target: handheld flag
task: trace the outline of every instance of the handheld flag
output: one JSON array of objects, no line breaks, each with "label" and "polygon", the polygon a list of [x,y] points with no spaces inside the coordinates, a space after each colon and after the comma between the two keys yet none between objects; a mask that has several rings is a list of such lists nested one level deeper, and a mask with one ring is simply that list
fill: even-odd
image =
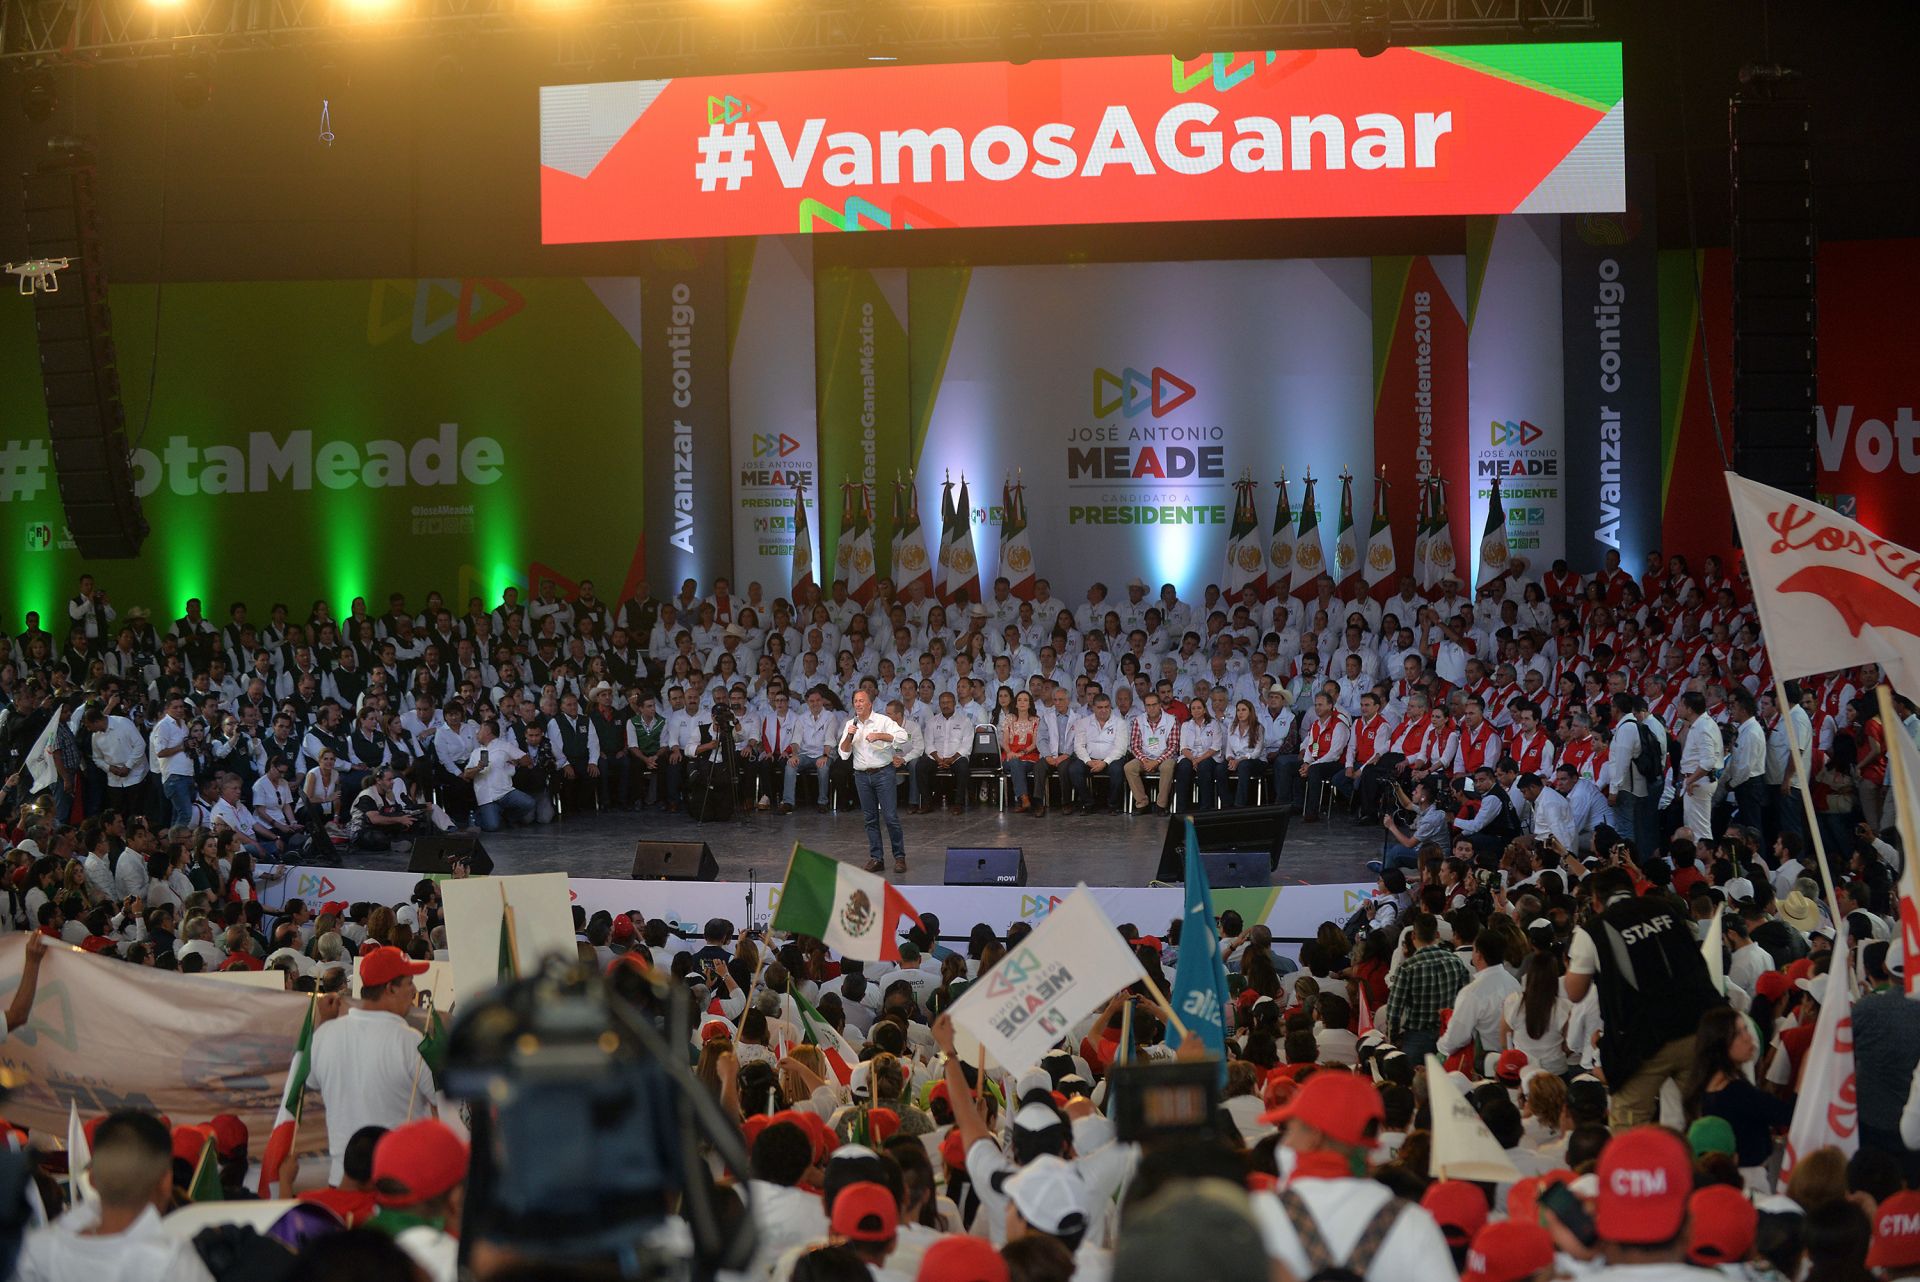
[{"label": "handheld flag", "polygon": [[1375,479],[1374,509],[1366,551],[1364,577],[1367,585],[1370,589],[1393,577],[1397,570],[1397,558],[1391,525],[1387,513],[1387,491],[1389,487],[1383,471]]},{"label": "handheld flag", "polygon": [[195,1165],[187,1199],[195,1203],[224,1201],[214,1134],[210,1128],[192,1127],[187,1130],[204,1130],[204,1138]]},{"label": "handheld flag", "polygon": [[[1890,762],[1889,780],[1894,790],[1894,823],[1900,831],[1904,850],[1920,850],[1920,751],[1903,731],[1888,688],[1882,684],[1878,691]],[[1898,946],[1902,951],[1905,990],[1910,997],[1920,986],[1920,859],[1905,859],[1896,885]],[[1889,965],[1894,959],[1890,950]]]},{"label": "handheld flag", "polygon": [[1892,542],[1830,508],[1729,473],[1725,477],[1773,673],[1783,680],[1865,663],[1877,663],[1894,686],[1911,694],[1920,687],[1920,593],[1915,582],[1920,553]]},{"label": "handheld flag", "polygon": [[1320,535],[1315,500],[1315,481],[1309,469],[1303,480],[1303,495],[1293,552],[1293,571],[1288,590],[1289,596],[1306,596],[1312,593],[1313,585],[1326,569],[1325,554]]},{"label": "handheld flag", "polygon": [[1480,544],[1475,577],[1475,590],[1507,573],[1511,568],[1507,532],[1507,522],[1499,480],[1496,476],[1493,480],[1488,502],[1486,522]]},{"label": "handheld flag", "polygon": [[1470,1102],[1464,1097],[1435,1054],[1429,1052],[1426,1062],[1432,1133],[1429,1175],[1436,1179],[1457,1179],[1493,1183],[1512,1183],[1521,1175]]},{"label": "handheld flag", "polygon": [[262,1155],[258,1194],[262,1199],[270,1197],[270,1187],[277,1181],[279,1172],[293,1148],[303,1110],[304,1094],[310,1061],[310,1047],[314,1028],[317,997],[310,997],[304,1021],[291,1058],[273,1127]]},{"label": "handheld flag", "polygon": [[1814,1035],[1805,1055],[1799,1091],[1791,1120],[1780,1175],[1782,1186],[1800,1157],[1829,1146],[1850,1157],[1859,1147],[1859,1119],[1855,1081],[1856,1069],[1851,1026],[1850,949],[1836,948],[1824,983]]},{"label": "handheld flag", "polygon": [[1341,484],[1340,510],[1334,546],[1333,565],[1333,577],[1336,589],[1344,585],[1359,568],[1358,534],[1354,526],[1352,496],[1352,477],[1344,467],[1340,476]]},{"label": "handheld flag", "polygon": [[1280,479],[1274,483],[1278,492],[1277,502],[1269,545],[1269,569],[1267,586],[1270,596],[1287,592],[1293,568],[1295,541],[1293,517],[1285,472],[1281,472]]},{"label": "handheld flag", "polygon": [[1724,946],[1723,907],[1716,907],[1700,946],[1708,971],[1716,990],[1724,997],[1726,993],[1727,981],[1724,969]]},{"label": "handheld flag", "polygon": [[1431,580],[1430,548],[1432,532],[1433,481],[1428,477],[1421,477],[1418,486],[1418,512],[1416,524],[1416,535],[1412,553],[1415,584],[1423,592],[1429,590],[1435,580]]},{"label": "handheld flag", "polygon": [[70,1196],[76,1204],[92,1200],[94,1196],[90,1180],[83,1178],[91,1161],[90,1146],[74,1100],[70,1100],[66,1146]]},{"label": "handheld flag", "polygon": [[791,523],[793,542],[790,572],[790,597],[797,600],[802,584],[813,584],[812,538],[807,515],[803,488],[796,483],[793,492],[793,505]]},{"label": "handheld flag", "polygon": [[444,1019],[433,1002],[432,994],[429,992],[426,1028],[418,1044],[419,1053],[436,1083],[440,1081],[444,1067],[448,1041],[448,1033]]},{"label": "handheld flag", "polygon": [[1017,478],[1003,485],[1002,528],[999,553],[999,575],[1009,581],[1011,596],[1022,600],[1031,600],[1035,592],[1036,574],[1024,503],[1024,487]]},{"label": "handheld flag", "polygon": [[[1179,958],[1169,994],[1191,1034],[1200,1038],[1219,1061],[1222,1078],[1226,1070],[1225,1010],[1230,1000],[1226,970],[1220,952],[1218,931],[1212,896],[1194,825],[1190,819],[1186,825],[1184,911]],[[1186,1038],[1170,1032],[1168,1041],[1177,1047]]]},{"label": "handheld flag", "polygon": [[789,977],[785,1014],[786,1020],[801,1031],[803,1041],[818,1046],[829,1068],[843,1086],[850,1081],[852,1069],[860,1062],[857,1049],[839,1032],[835,1030],[817,1008],[802,994]]},{"label": "handheld flag", "polygon": [[795,844],[772,923],[774,929],[818,938],[843,955],[864,961],[898,960],[901,923],[917,922],[917,912],[896,887],[884,877]]}]

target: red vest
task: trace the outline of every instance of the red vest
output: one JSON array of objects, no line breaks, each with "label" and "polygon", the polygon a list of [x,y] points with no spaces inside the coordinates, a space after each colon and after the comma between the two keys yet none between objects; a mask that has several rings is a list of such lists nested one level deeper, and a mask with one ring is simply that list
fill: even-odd
[{"label": "red vest", "polygon": [[1495,762],[1487,759],[1489,746],[1497,736],[1497,731],[1490,721],[1483,720],[1477,732],[1467,729],[1463,723],[1460,729],[1460,754],[1463,773],[1469,774],[1484,766],[1491,767]]},{"label": "red vest", "polygon": [[1540,774],[1546,750],[1551,744],[1551,738],[1545,731],[1537,729],[1531,739],[1516,736],[1511,753],[1521,772]]},{"label": "red vest", "polygon": [[1352,751],[1352,763],[1356,766],[1364,766],[1375,753],[1377,732],[1384,723],[1384,714],[1378,714],[1371,718],[1362,718],[1356,719],[1353,726]]}]

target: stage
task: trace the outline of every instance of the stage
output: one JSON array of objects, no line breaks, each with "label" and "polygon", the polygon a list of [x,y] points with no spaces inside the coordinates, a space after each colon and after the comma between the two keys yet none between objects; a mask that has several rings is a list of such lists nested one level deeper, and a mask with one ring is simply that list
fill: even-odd
[{"label": "stage", "polygon": [[[721,881],[780,880],[795,842],[843,859],[864,861],[867,842],[858,810],[822,815],[806,808],[791,815],[760,811],[725,823],[696,824],[683,814],[612,813],[483,836],[498,873],[564,871],[577,878],[629,878],[637,840],[706,841],[714,851]],[[946,847],[1021,846],[1034,886],[1145,887],[1154,878],[1168,821],[1165,817],[1065,816],[1040,818],[976,807],[965,814],[901,815],[909,856],[909,872],[893,879],[903,885],[942,884]],[[1370,880],[1364,863],[1379,856],[1378,829],[1354,827],[1343,815],[1324,825],[1293,821],[1274,881],[1276,885],[1355,883]],[[381,871],[406,870],[406,854],[351,854],[348,866]]]}]

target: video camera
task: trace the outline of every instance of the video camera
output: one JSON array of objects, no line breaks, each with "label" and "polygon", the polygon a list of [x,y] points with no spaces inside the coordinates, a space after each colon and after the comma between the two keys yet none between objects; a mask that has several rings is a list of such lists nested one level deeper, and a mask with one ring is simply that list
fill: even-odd
[{"label": "video camera", "polygon": [[1212,1133],[1220,1100],[1221,1065],[1217,1059],[1114,1066],[1109,1072],[1108,1087],[1112,1118],[1119,1141],[1134,1143],[1177,1137],[1192,1137]]}]

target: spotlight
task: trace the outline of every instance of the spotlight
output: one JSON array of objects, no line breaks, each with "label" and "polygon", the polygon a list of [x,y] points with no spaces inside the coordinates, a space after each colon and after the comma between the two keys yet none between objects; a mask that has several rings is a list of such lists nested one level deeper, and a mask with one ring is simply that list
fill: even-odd
[{"label": "spotlight", "polygon": [[1209,32],[1203,13],[1203,0],[1186,0],[1180,10],[1168,25],[1168,34],[1172,43],[1171,52],[1184,63],[1192,62],[1208,52]]},{"label": "spotlight", "polygon": [[184,109],[191,110],[204,106],[213,95],[212,60],[209,55],[198,54],[184,57],[176,64],[173,89],[175,99]]},{"label": "spotlight", "polygon": [[44,70],[38,70],[28,75],[22,98],[22,108],[28,120],[35,123],[44,123],[54,115],[59,106],[57,87],[52,73]]},{"label": "spotlight", "polygon": [[1350,0],[1351,34],[1354,47],[1362,57],[1375,57],[1385,52],[1391,41],[1390,0]]},{"label": "spotlight", "polygon": [[897,62],[899,58],[896,31],[890,22],[882,20],[874,24],[868,51],[865,55],[867,61],[885,63]]},{"label": "spotlight", "polygon": [[1041,31],[1042,21],[1041,5],[1033,0],[1011,0],[1007,8],[1003,39],[1006,62],[1016,65],[1022,65],[1038,57],[1041,51],[1042,39]]}]

